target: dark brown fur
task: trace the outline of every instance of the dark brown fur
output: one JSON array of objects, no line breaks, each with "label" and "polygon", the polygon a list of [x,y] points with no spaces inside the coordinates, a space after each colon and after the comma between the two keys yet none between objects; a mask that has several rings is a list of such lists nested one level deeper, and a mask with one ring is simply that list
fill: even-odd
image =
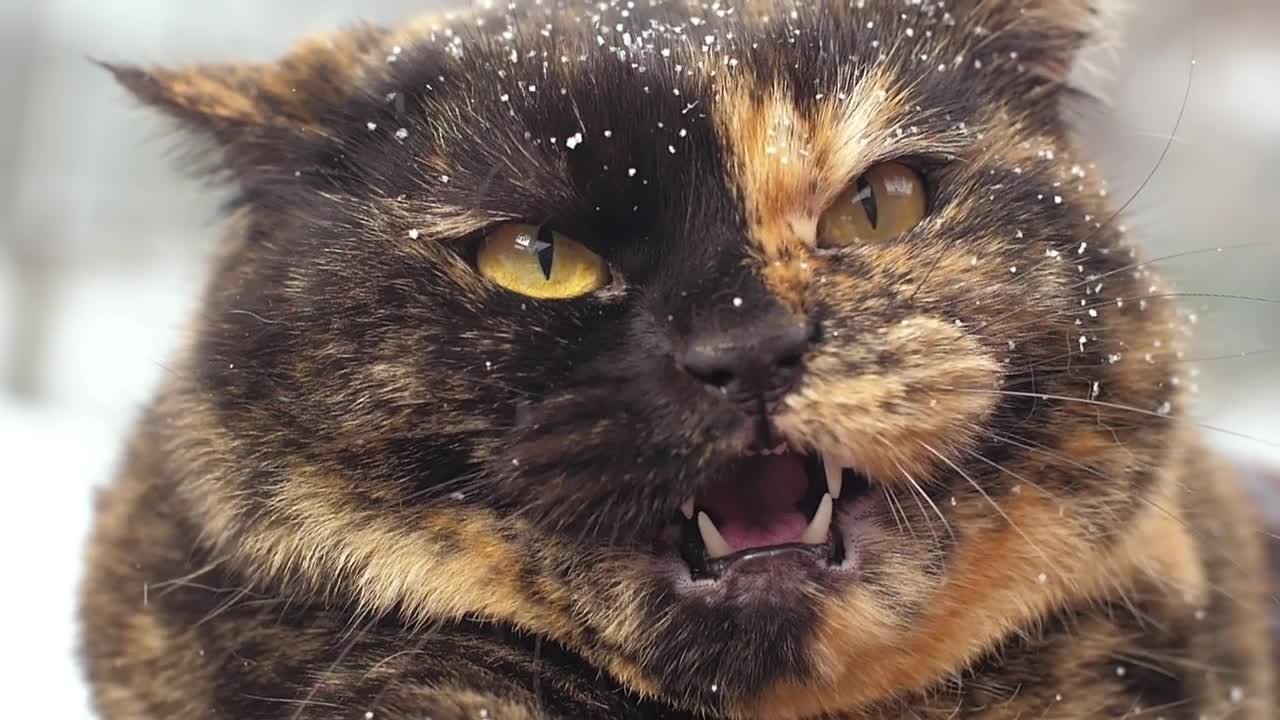
[{"label": "dark brown fur", "polygon": [[[1181,321],[1116,225],[1113,205],[1072,142],[1059,110],[1076,51],[1111,27],[1101,4],[1084,0],[960,0],[945,4],[871,0],[809,7],[747,3],[735,9],[544,4],[421,22],[400,30],[363,28],[306,43],[278,65],[154,71],[113,67],[125,86],[207,138],[240,194],[191,338],[130,442],[117,481],[102,496],[83,597],[84,653],[98,708],[109,718],[842,718],[1269,718],[1273,709],[1262,538],[1229,473],[1202,448],[1179,389]],[[774,605],[681,595],[652,546],[679,503],[730,456],[746,411],[685,377],[670,357],[701,329],[782,308],[822,324],[799,387],[773,408],[778,432],[795,448],[841,447],[886,497],[857,582],[808,581]],[[622,288],[574,301],[535,301],[497,288],[471,267],[468,244],[488,227],[511,220],[555,222],[608,259]],[[898,241],[817,252],[817,215],[872,163],[906,158],[923,168],[932,194],[928,218]]]}]

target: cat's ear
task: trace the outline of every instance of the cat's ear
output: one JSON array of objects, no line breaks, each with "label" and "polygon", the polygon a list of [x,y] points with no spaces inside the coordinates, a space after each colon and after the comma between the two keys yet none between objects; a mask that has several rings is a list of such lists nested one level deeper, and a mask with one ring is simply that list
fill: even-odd
[{"label": "cat's ear", "polygon": [[361,75],[387,33],[379,28],[360,27],[303,41],[279,62],[256,64],[221,64],[168,68],[150,68],[102,63],[136,98],[176,119],[186,129],[210,139],[218,148],[222,166],[244,179],[281,170],[317,144],[333,139],[335,128],[330,127],[342,106],[357,92]]},{"label": "cat's ear", "polygon": [[1117,44],[1126,4],[1124,0],[967,0],[975,5],[978,12],[993,35],[991,49],[1016,58],[1021,71],[1030,73],[1053,86],[1064,86],[1070,83],[1078,65],[1091,63],[1096,51],[1114,48]]}]

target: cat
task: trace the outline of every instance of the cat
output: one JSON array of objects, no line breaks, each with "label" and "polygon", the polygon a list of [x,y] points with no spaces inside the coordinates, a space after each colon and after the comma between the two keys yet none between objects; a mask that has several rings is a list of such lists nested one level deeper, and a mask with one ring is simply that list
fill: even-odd
[{"label": "cat", "polygon": [[1109,0],[847,0],[802,4],[537,1],[479,7],[390,28],[358,26],[305,41],[277,63],[158,68],[107,65],[124,87],[203,143],[193,167],[237,189],[198,318],[127,445],[116,480],[100,495],[82,595],[83,661],[104,719],[805,718],[1270,718],[1274,710],[1264,537],[1228,466],[1208,451],[1188,413],[1179,355],[1186,324],[1118,220],[1118,204],[1074,141],[1063,104],[1085,92],[1072,78],[1079,52],[1113,36],[1120,19]]}]

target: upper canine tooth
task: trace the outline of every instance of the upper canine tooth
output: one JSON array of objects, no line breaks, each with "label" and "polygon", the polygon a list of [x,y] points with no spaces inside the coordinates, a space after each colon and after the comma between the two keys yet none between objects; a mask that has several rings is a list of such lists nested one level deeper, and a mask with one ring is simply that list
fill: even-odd
[{"label": "upper canine tooth", "polygon": [[833,501],[831,495],[825,493],[814,516],[802,535],[800,542],[805,544],[816,545],[825,544],[828,538],[833,510]]},{"label": "upper canine tooth", "polygon": [[843,476],[843,467],[830,455],[824,454],[822,458],[826,476],[828,491],[834,499],[839,499],[842,491]]},{"label": "upper canine tooth", "polygon": [[694,497],[690,497],[681,504],[680,509],[685,518],[690,520],[693,519],[694,513]]},{"label": "upper canine tooth", "polygon": [[730,545],[723,538],[706,512],[699,512],[697,521],[699,529],[708,557],[713,559],[730,555],[733,551]]}]

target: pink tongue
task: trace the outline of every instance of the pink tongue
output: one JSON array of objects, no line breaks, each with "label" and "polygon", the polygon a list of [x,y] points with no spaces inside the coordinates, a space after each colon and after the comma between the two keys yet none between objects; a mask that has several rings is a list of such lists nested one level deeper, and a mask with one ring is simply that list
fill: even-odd
[{"label": "pink tongue", "polygon": [[796,507],[805,494],[808,484],[802,456],[791,453],[748,459],[733,473],[713,483],[699,499],[698,505],[710,514],[722,536],[735,551],[798,542],[809,521]]}]

